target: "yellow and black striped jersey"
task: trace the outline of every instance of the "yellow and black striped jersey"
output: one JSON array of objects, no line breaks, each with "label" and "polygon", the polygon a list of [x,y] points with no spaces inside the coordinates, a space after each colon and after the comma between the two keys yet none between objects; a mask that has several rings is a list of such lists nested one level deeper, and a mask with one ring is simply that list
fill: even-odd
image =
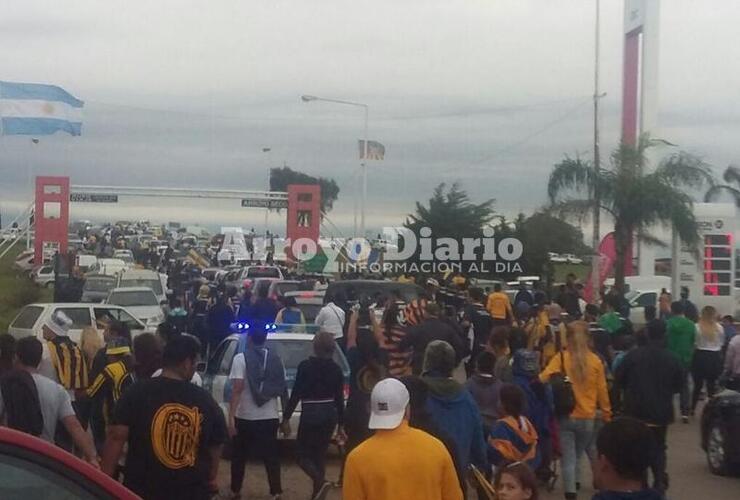
[{"label": "yellow and black striped jersey", "polygon": [[127,356],[123,358],[108,364],[105,367],[95,378],[87,389],[87,396],[92,399],[102,401],[102,414],[106,426],[111,420],[113,411],[117,402],[120,398],[123,392],[133,381],[131,370],[131,357]]},{"label": "yellow and black striped jersey", "polygon": [[47,346],[49,351],[51,363],[56,374],[58,382],[67,390],[83,390],[87,388],[88,384],[88,369],[86,361],[81,350],[76,343],[67,337],[62,336],[58,336],[53,339],[47,341]]}]

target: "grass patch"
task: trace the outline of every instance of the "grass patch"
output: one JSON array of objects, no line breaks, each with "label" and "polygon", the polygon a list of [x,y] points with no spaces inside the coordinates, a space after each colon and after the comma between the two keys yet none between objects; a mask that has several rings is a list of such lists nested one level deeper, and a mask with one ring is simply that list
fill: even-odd
[{"label": "grass patch", "polygon": [[13,264],[17,255],[25,249],[19,242],[19,247],[12,250],[0,260],[0,333],[5,333],[10,323],[15,317],[20,309],[27,304],[35,302],[50,302],[53,298],[53,288],[41,288],[28,278],[27,274],[20,272],[13,268]]}]

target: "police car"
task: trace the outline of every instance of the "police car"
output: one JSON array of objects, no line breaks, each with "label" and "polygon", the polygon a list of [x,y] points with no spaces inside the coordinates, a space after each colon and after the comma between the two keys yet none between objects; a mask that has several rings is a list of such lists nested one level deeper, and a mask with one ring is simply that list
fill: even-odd
[{"label": "police car", "polygon": [[[239,331],[230,335],[219,344],[206,364],[199,366],[204,388],[215,398],[227,418],[232,392],[232,383],[229,377],[234,358],[239,353],[243,353],[246,347],[246,332],[245,324],[235,324],[233,329]],[[283,362],[285,369],[289,394],[294,386],[298,365],[313,354],[313,339],[317,328],[313,325],[273,325],[273,329],[268,334],[265,346],[277,353]],[[340,367],[344,375],[344,394],[346,399],[348,395],[350,370],[348,362],[338,345],[335,350],[333,359]],[[300,403],[291,418],[291,428],[297,429],[300,416]],[[295,431],[291,436],[296,436]]]}]

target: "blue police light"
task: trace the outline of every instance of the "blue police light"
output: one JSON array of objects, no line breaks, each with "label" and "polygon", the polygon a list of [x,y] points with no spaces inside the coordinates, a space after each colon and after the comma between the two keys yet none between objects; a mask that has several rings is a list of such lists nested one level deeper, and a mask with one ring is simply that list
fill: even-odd
[{"label": "blue police light", "polygon": [[247,323],[240,322],[236,322],[231,325],[232,329],[236,331],[238,333],[243,333],[247,331],[250,327],[251,326]]}]

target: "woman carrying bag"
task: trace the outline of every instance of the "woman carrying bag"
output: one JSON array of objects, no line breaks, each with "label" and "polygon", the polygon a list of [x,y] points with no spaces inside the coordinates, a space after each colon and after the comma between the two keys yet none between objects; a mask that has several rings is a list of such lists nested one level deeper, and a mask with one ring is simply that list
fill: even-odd
[{"label": "woman carrying bag", "polygon": [[567,347],[554,356],[540,376],[541,382],[551,382],[555,396],[556,413],[558,413],[562,459],[562,473],[566,499],[577,499],[579,462],[584,453],[594,443],[595,425],[597,409],[601,409],[601,416],[605,422],[611,420],[611,410],[604,366],[599,357],[589,349],[589,325],[583,321],[576,321],[567,325],[566,335]]}]

